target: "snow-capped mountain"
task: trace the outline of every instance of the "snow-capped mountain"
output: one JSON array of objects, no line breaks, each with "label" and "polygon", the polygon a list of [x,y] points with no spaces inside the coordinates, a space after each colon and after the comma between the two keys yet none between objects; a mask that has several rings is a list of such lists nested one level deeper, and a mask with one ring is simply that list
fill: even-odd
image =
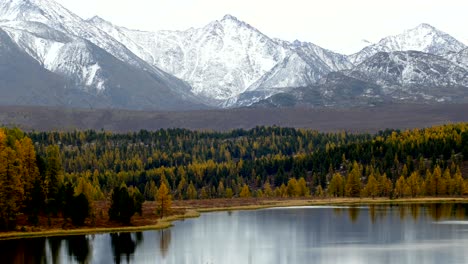
[{"label": "snow-capped mountain", "polygon": [[141,59],[133,54],[123,45],[109,36],[104,32],[94,27],[90,27],[78,16],[68,10],[53,0],[4,0],[0,5],[0,20],[17,21],[37,22],[55,30],[76,36],[84,38],[107,51],[117,58],[140,67]]},{"label": "snow-capped mountain", "polygon": [[410,51],[400,52],[381,52],[376,54],[351,70],[346,73],[349,76],[369,82],[375,83],[383,88],[384,93],[390,95],[396,100],[410,100],[435,101],[439,100],[446,101],[453,101],[465,98],[468,94],[468,71],[456,64],[440,56],[416,51]]},{"label": "snow-capped mountain", "polygon": [[350,69],[352,65],[346,56],[329,51],[313,44],[296,41],[292,43],[276,39],[271,39],[250,25],[231,15],[226,15],[220,20],[214,21],[202,28],[192,28],[185,31],[168,31],[148,32],[138,31],[116,26],[100,18],[92,18],[89,22],[125,44],[130,49],[151,64],[161,68],[190,83],[193,92],[226,105],[243,92],[263,89],[304,86],[313,83],[325,74],[337,70]]},{"label": "snow-capped mountain", "polygon": [[366,78],[384,86],[393,86],[397,85],[405,87],[413,85],[438,87],[459,85],[468,86],[468,78],[467,71],[461,67],[439,56],[416,51],[408,51],[402,52],[398,51],[389,53],[383,52],[378,53],[351,70],[351,75],[358,76],[358,73],[363,73]]},{"label": "snow-capped mountain", "polygon": [[182,31],[167,31],[145,32],[118,26],[97,16],[84,20],[52,0],[2,0],[0,7],[0,90],[8,94],[0,99],[0,103],[54,105],[81,107],[99,107],[176,110],[183,109],[204,108],[206,104],[221,107],[233,107],[257,105],[292,105],[325,106],[374,104],[389,101],[418,101],[423,102],[468,100],[468,48],[453,37],[427,24],[422,24],[399,35],[388,37],[350,56],[339,54],[307,42],[296,41],[290,42],[269,37],[247,23],[229,14],[200,28],[192,28]]},{"label": "snow-capped mountain", "polygon": [[[174,109],[194,106],[200,107],[200,102],[190,91],[189,85],[173,76],[149,64],[133,53],[122,44],[106,33],[88,23],[53,1],[49,0],[9,0],[0,2],[0,27],[19,48],[35,60],[47,70],[65,78],[68,84],[64,89],[67,94],[86,93],[90,97],[87,103],[83,104],[71,97],[65,100],[65,105],[77,107],[122,107],[127,108]],[[169,103],[176,103],[171,108]]]},{"label": "snow-capped mountain", "polygon": [[271,90],[259,90],[247,92],[238,97],[233,106],[262,106],[273,107],[296,106],[312,106],[343,107],[381,104],[391,102],[436,103],[445,102],[466,102],[468,98],[468,71],[459,65],[440,56],[416,51],[399,51],[390,53],[384,52],[379,52],[352,69],[339,72],[332,72],[326,75],[314,84],[296,88],[287,88],[277,89],[277,93],[271,93]]},{"label": "snow-capped mountain", "polygon": [[[324,76],[331,72],[349,69],[353,67],[347,57],[322,48],[312,43],[308,43],[297,41],[290,43],[285,41],[275,40],[288,51],[288,55],[271,70],[250,86],[242,97],[246,99],[246,94],[250,94],[257,93],[256,97],[251,103],[261,98],[258,93],[262,93],[266,96],[270,96],[280,91],[285,88],[296,87],[303,87],[315,84],[319,80]],[[230,100],[230,104],[237,100]]]},{"label": "snow-capped mountain", "polygon": [[325,49],[319,46],[309,42],[302,42],[297,40],[289,44],[287,44],[289,48],[295,51],[300,55],[312,61],[316,58],[326,65],[331,71],[337,71],[350,69],[354,66],[348,58],[347,56]]},{"label": "snow-capped mountain", "polygon": [[239,94],[272,68],[285,57],[286,51],[268,37],[249,25],[228,14],[223,19],[212,22],[202,28],[196,29],[192,28],[185,31],[168,31],[148,32],[132,30],[120,27],[111,27],[109,22],[92,18],[89,22],[121,41],[134,52],[151,64],[160,68],[190,83],[194,93],[214,100],[223,100]]},{"label": "snow-capped mountain", "polygon": [[[276,66],[243,94],[228,101],[227,106],[272,105],[281,105],[280,101],[288,98],[287,102],[297,104],[334,105],[332,98],[324,95],[335,94],[335,102],[342,101],[345,105],[354,104],[337,98],[341,94],[333,92],[341,90],[345,91],[351,87],[341,82],[359,83],[352,80],[360,80],[362,86],[374,85],[381,88],[381,93],[374,90],[368,90],[368,94],[354,91],[354,98],[369,99],[370,104],[377,99],[381,100],[430,102],[435,101],[458,101],[466,99],[468,92],[468,77],[465,71],[468,59],[466,46],[446,33],[442,32],[427,24],[423,24],[400,35],[384,38],[377,44],[368,46],[360,52],[349,57],[357,66],[353,66],[349,60],[340,59],[342,55],[337,54],[332,61],[343,61],[341,68],[333,68],[330,64],[320,63],[326,61],[313,56],[308,57],[300,51],[290,57],[286,57],[284,61]],[[340,70],[353,79],[341,78],[335,78],[331,82],[329,76],[341,76],[327,73]],[[304,47],[300,42],[294,42],[295,46]],[[357,105],[367,100],[356,100]],[[317,75],[307,75],[308,71]],[[312,70],[311,66],[320,66]],[[332,87],[341,87],[333,91]],[[310,95],[315,94],[315,101]],[[290,87],[302,87],[295,89]]]},{"label": "snow-capped mountain", "polygon": [[419,26],[405,31],[401,34],[384,38],[377,43],[366,47],[359,52],[349,56],[350,61],[356,65],[362,62],[368,58],[379,52],[383,52],[404,51],[413,50],[442,56],[452,52],[459,52],[467,46],[448,34],[439,30],[428,24],[420,24]]}]

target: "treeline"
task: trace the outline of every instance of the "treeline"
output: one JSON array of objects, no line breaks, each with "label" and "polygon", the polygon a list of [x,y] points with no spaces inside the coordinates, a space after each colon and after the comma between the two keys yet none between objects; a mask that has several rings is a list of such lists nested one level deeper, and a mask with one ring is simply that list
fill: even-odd
[{"label": "treeline", "polygon": [[[385,196],[401,196],[393,190],[400,176],[408,178],[416,171],[423,181],[434,173],[436,166],[443,172],[450,171],[451,178],[455,177],[465,157],[468,157],[468,125],[463,123],[406,131],[383,131],[374,135],[345,133],[323,133],[302,129],[271,127],[260,127],[250,130],[236,130],[226,133],[193,131],[181,129],[160,130],[155,132],[141,131],[137,133],[119,134],[91,131],[59,132],[45,132],[28,134],[36,144],[38,153],[45,156],[48,145],[60,145],[65,177],[72,182],[85,181],[96,188],[96,200],[101,193],[106,194],[123,182],[128,186],[133,186],[143,194],[146,200],[154,199],[157,188],[163,181],[176,199],[190,199],[240,196],[243,188],[247,185],[252,196],[263,195],[257,191],[265,192],[265,184],[269,185],[275,195],[285,196],[284,189],[303,178],[311,194],[323,192],[325,196],[329,184],[336,173],[340,174],[345,182],[349,179],[348,175],[354,170],[358,176],[362,191],[372,175],[379,182],[381,175],[393,184],[391,192],[386,192]],[[418,195],[432,195],[432,192],[420,191]],[[353,167],[355,163],[359,164],[359,169]],[[445,195],[438,192],[433,195]],[[295,180],[289,184],[290,178]],[[290,191],[288,196],[294,195]]]},{"label": "treeline", "polygon": [[[259,127],[249,130],[235,130],[227,133],[193,131],[182,129],[173,129],[122,134],[115,134],[103,131],[47,132],[23,133],[17,129],[3,129],[0,146],[1,164],[2,197],[16,197],[11,206],[2,207],[3,226],[9,226],[16,213],[30,214],[32,222],[39,211],[49,214],[66,213],[67,205],[82,194],[89,203],[91,219],[93,214],[93,201],[129,196],[137,213],[142,200],[158,200],[158,190],[164,185],[166,195],[179,199],[203,199],[223,197],[274,197],[329,196],[372,197],[383,196],[387,197],[465,195],[468,191],[468,186],[462,174],[461,166],[468,157],[468,123],[461,123],[407,131],[387,130],[376,134],[324,133],[303,129],[272,127]],[[15,177],[5,176],[5,166],[9,172],[15,166]],[[114,211],[110,215],[121,216]]]}]

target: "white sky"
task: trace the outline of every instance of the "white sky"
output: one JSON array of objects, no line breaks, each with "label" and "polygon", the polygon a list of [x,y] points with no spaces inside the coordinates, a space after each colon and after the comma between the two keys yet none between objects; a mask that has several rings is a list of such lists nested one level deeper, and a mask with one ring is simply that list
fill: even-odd
[{"label": "white sky", "polygon": [[343,0],[287,0],[283,1],[273,0],[55,0],[85,19],[97,15],[115,24],[135,29],[153,31],[163,29],[177,29],[182,30],[192,27],[201,27],[214,20],[219,20],[226,14],[231,14],[244,21],[271,37],[275,37],[291,41],[297,39],[314,43],[328,49],[347,54],[356,52],[365,45],[362,40],[377,41],[383,37],[400,33],[406,29],[412,28],[422,23],[429,23],[437,28],[450,34],[468,45],[468,0],[462,0]]}]

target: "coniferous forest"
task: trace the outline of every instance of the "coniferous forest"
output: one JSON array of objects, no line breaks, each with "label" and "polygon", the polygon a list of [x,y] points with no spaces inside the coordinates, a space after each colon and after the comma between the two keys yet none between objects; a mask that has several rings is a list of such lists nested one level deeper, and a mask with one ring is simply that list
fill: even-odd
[{"label": "coniferous forest", "polygon": [[462,196],[468,194],[468,181],[463,174],[464,163],[468,158],[468,122],[407,131],[387,130],[375,134],[337,133],[324,133],[303,129],[272,127],[259,127],[249,130],[235,130],[228,132],[213,132],[173,129],[122,134],[116,134],[104,131],[44,132],[23,132],[18,129],[0,128],[0,229],[14,229],[18,215],[26,215],[32,225],[37,224],[39,215],[55,216],[59,215],[77,225],[83,224],[86,218],[94,214],[93,205],[96,201],[110,200],[112,204],[109,213],[110,220],[129,223],[133,214],[140,213],[143,202],[156,200],[161,205],[157,212],[166,216],[172,199],[196,199],[254,197],[275,197],[279,198],[315,196],[320,197],[385,197],[392,198],[434,196]]}]

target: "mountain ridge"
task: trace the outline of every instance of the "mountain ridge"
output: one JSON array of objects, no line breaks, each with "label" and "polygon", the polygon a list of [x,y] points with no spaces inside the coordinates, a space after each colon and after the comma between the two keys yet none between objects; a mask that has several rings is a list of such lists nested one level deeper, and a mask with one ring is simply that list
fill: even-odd
[{"label": "mountain ridge", "polygon": [[444,32],[428,24],[423,23],[400,34],[383,38],[378,43],[369,45],[359,52],[349,56],[337,53],[312,43],[296,40],[292,42],[271,38],[243,20],[228,14],[201,27],[175,31],[163,30],[153,32],[130,29],[116,25],[96,15],[85,20],[52,0],[7,0],[0,3],[0,30],[25,53],[15,53],[18,57],[28,55],[45,69],[44,78],[52,80],[47,75],[59,76],[65,100],[70,106],[81,107],[77,102],[83,100],[92,107],[123,107],[141,109],[166,109],[229,108],[251,106],[275,96],[285,102],[314,106],[314,104],[336,106],[340,103],[351,106],[365,103],[384,102],[389,98],[393,100],[420,100],[427,103],[437,102],[433,98],[442,98],[446,102],[466,99],[467,89],[468,49],[466,45]]},{"label": "mountain ridge", "polygon": [[382,38],[378,43],[367,46],[360,51],[349,56],[352,62],[357,65],[378,52],[382,51],[386,52],[414,50],[439,55],[445,55],[450,52],[458,52],[467,47],[466,45],[448,34],[435,28],[433,26],[426,23],[422,23],[414,28],[406,30],[400,34]]},{"label": "mountain ridge", "polygon": [[[64,101],[71,106],[78,107],[88,106],[93,107],[125,107],[135,109],[144,109],[148,108],[161,109],[183,109],[204,108],[202,101],[190,93],[190,88],[186,83],[175,77],[164,72],[158,68],[150,65],[129,50],[122,44],[99,29],[91,26],[79,17],[55,2],[48,0],[14,0],[0,3],[0,15],[3,19],[0,23],[0,29],[4,30],[12,41],[47,70],[67,79],[68,86],[62,88],[62,93],[71,96]],[[78,104],[82,99],[88,102],[84,105]],[[76,93],[81,94],[76,98],[72,98]],[[170,101],[175,105],[168,105]]]}]

